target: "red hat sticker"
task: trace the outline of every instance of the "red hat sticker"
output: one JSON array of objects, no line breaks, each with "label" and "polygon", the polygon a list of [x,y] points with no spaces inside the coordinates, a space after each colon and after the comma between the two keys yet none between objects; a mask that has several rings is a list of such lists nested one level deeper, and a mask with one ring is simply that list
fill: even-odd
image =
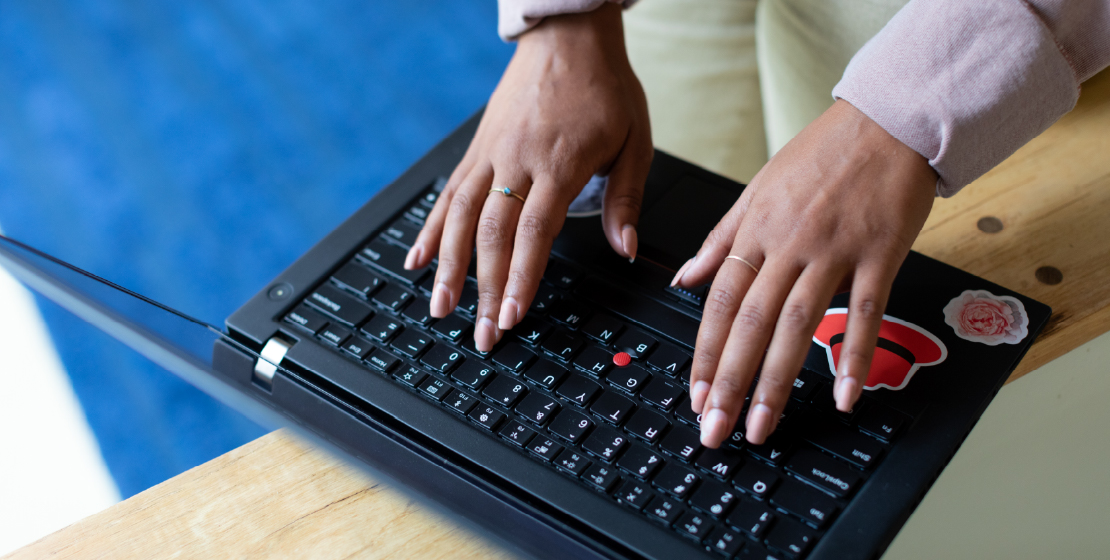
[{"label": "red hat sticker", "polygon": [[[871,390],[882,388],[902,390],[920,367],[936,365],[944,361],[948,354],[944,344],[935,336],[919,326],[887,315],[883,315],[878,342],[864,389]],[[847,308],[834,308],[828,310],[813,336],[813,341],[825,348],[831,371],[836,373],[847,321]]]}]

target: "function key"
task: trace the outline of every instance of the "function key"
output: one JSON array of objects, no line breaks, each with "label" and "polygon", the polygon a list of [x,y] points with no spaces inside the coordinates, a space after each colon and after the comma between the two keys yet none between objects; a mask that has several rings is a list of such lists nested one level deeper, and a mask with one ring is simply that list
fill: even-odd
[{"label": "function key", "polygon": [[500,350],[493,355],[493,362],[513,372],[519,373],[525,369],[536,359],[536,355],[527,349],[518,342],[514,341],[510,341],[503,346]]},{"label": "function key", "polygon": [[435,322],[431,329],[432,332],[454,343],[458,343],[467,332],[472,323],[468,320],[453,313],[446,317]]},{"label": "function key", "polygon": [[417,367],[409,366],[394,374],[394,377],[406,385],[412,387],[416,387],[428,377],[428,375]]},{"label": "function key", "polygon": [[563,446],[549,439],[539,437],[531,441],[527,447],[529,451],[549,462],[555,459],[563,449]]},{"label": "function key", "polygon": [[332,279],[340,285],[365,297],[372,295],[375,291],[385,285],[385,281],[383,279],[356,262],[350,262],[336,272]]},{"label": "function key", "polygon": [[329,285],[325,285],[320,287],[309,296],[306,301],[326,314],[349,326],[356,326],[362,323],[372,312],[371,308],[364,303]]},{"label": "function key", "polygon": [[842,498],[850,494],[860,483],[859,473],[850,467],[812,449],[803,448],[796,453],[786,465],[786,470],[837,497]]},{"label": "function key", "polygon": [[555,461],[555,465],[559,468],[578,477],[587,468],[592,464],[583,454],[579,453],[572,449],[566,449],[559,454]]},{"label": "function key", "polygon": [[650,377],[648,372],[637,366],[629,366],[615,369],[605,378],[609,383],[623,391],[631,393],[635,393]]},{"label": "function key", "polygon": [[710,537],[706,541],[711,550],[728,558],[733,557],[740,549],[744,545],[740,535],[723,527],[719,527],[710,533]]},{"label": "function key", "polygon": [[659,437],[661,433],[665,431],[669,424],[665,417],[653,411],[641,408],[634,413],[625,426],[625,430],[633,435],[650,443],[654,443]]},{"label": "function key", "polygon": [[714,517],[719,518],[727,513],[739,497],[739,492],[726,484],[712,480],[706,480],[690,498],[689,505],[708,513]]},{"label": "function key", "polygon": [[769,508],[762,504],[746,500],[738,502],[735,509],[728,517],[726,522],[729,526],[746,533],[757,539],[761,538],[776,517]]},{"label": "function key", "polygon": [[347,340],[347,341],[342,347],[344,351],[360,359],[364,359],[374,348],[370,343],[370,342],[359,336],[355,336]]},{"label": "function key", "polygon": [[560,329],[543,343],[541,347],[543,351],[565,362],[570,360],[578,350],[582,348],[583,342],[581,338],[569,332]]},{"label": "function key", "polygon": [[665,496],[657,496],[650,502],[645,511],[651,518],[660,521],[669,526],[684,512],[681,501]]},{"label": "function key", "polygon": [[635,406],[631,400],[611,390],[604,390],[602,394],[594,403],[590,409],[594,414],[604,419],[605,421],[618,426],[632,410]]},{"label": "function key", "polygon": [[386,238],[407,248],[411,247],[416,240],[421,228],[408,220],[402,218],[394,222],[383,231],[382,235]]},{"label": "function key", "polygon": [[421,362],[433,370],[440,373],[446,373],[451,371],[457,364],[463,360],[462,352],[444,344],[436,344],[422,357]]},{"label": "function key", "polygon": [[430,336],[415,330],[407,330],[394,340],[392,347],[405,356],[411,358],[416,358],[431,346],[432,340]]},{"label": "function key", "polygon": [[595,346],[587,346],[575,360],[574,358],[573,365],[593,376],[598,377],[604,376],[613,366],[613,356],[608,352]]},{"label": "function key", "polygon": [[661,343],[658,349],[653,352],[647,359],[647,364],[651,367],[662,371],[668,375],[672,376],[676,376],[684,372],[691,362],[691,357],[686,352],[671,344],[667,343]]},{"label": "function key", "polygon": [[491,431],[495,429],[500,422],[505,418],[505,414],[489,406],[480,405],[472,410],[468,416],[472,420],[484,428]]},{"label": "function key", "polygon": [[615,345],[618,349],[627,352],[634,359],[638,360],[643,358],[659,343],[656,339],[637,329],[630,329],[616,339]]},{"label": "function key", "polygon": [[553,399],[546,395],[536,392],[531,392],[525,396],[523,400],[516,406],[516,412],[526,419],[540,426],[549,418],[559,410],[559,404]]},{"label": "function key", "polygon": [[433,208],[439,196],[439,193],[433,190],[425,193],[419,200],[419,203],[429,209],[429,210]]},{"label": "function key", "polygon": [[427,268],[411,271],[404,269],[403,264],[407,255],[407,251],[401,247],[390,244],[380,239],[374,239],[360,252],[359,256],[374,267],[394,277],[411,286],[419,283],[430,270]]},{"label": "function key", "polygon": [[613,428],[603,425],[594,431],[583,443],[582,448],[586,451],[600,458],[607,463],[613,461],[627,443],[627,440],[623,433]]},{"label": "function key", "polygon": [[903,426],[908,425],[908,417],[886,406],[872,402],[860,413],[857,426],[860,430],[884,442],[890,443],[896,437]]},{"label": "function key", "polygon": [[341,326],[333,324],[329,324],[324,330],[319,333],[320,338],[326,342],[337,347],[343,344],[351,335],[351,331]]},{"label": "function key", "polygon": [[494,372],[492,368],[476,360],[465,360],[451,376],[455,380],[473,390],[479,390],[488,380]]},{"label": "function key", "polygon": [[285,321],[315,334],[325,327],[328,323],[327,319],[304,304],[299,305],[286,315]]},{"label": "function key", "polygon": [[683,535],[701,542],[714,526],[710,518],[700,513],[688,511],[675,523],[674,527]]},{"label": "function key", "polygon": [[586,432],[592,427],[593,423],[587,416],[576,411],[565,409],[557,414],[548,428],[550,432],[572,443],[579,441]]},{"label": "function key", "polygon": [[369,365],[374,368],[384,372],[388,372],[400,363],[400,359],[388,352],[380,350],[376,350],[365,360]]},{"label": "function key", "polygon": [[474,316],[478,307],[479,299],[479,295],[476,288],[468,282],[465,283],[456,308],[456,311],[470,316]]},{"label": "function key", "polygon": [[418,386],[420,391],[438,401],[443,399],[452,388],[444,382],[435,378],[430,377]]},{"label": "function key", "polygon": [[464,391],[454,390],[444,402],[452,409],[462,414],[466,414],[479,402],[476,398],[463,392]]},{"label": "function key", "polygon": [[577,281],[581,276],[581,272],[566,264],[551,259],[543,276],[544,280],[556,287],[563,289],[570,289]]},{"label": "function key", "polygon": [[516,420],[511,420],[499,431],[499,435],[505,438],[515,445],[522,447],[528,443],[536,433]]},{"label": "function key", "polygon": [[430,314],[429,301],[423,298],[416,298],[411,304],[406,307],[402,314],[404,318],[411,322],[421,326],[426,326],[434,320]]},{"label": "function key", "polygon": [[597,314],[582,327],[582,333],[604,344],[609,344],[624,328],[624,323],[609,315],[603,314]]},{"label": "function key", "polygon": [[361,332],[373,340],[384,343],[391,339],[401,328],[401,324],[398,320],[383,314],[379,314],[374,317],[362,327]]},{"label": "function key", "polygon": [[530,307],[529,311],[538,315],[546,315],[551,309],[560,298],[559,294],[552,288],[542,283],[539,287]]},{"label": "function key", "polygon": [[822,383],[820,375],[812,371],[803,368],[794,382],[791,391],[791,397],[802,402],[808,402],[816,391],[818,386]]},{"label": "function key", "polygon": [[618,491],[616,495],[617,499],[623,503],[632,507],[637,510],[642,510],[646,505],[654,496],[648,485],[634,480],[628,480]]},{"label": "function key", "polygon": [[654,478],[652,481],[653,484],[675,497],[681,499],[690,493],[692,489],[698,482],[700,478],[694,471],[678,463],[671,462],[666,464]]},{"label": "function key", "polygon": [[662,456],[653,450],[641,445],[633,444],[629,449],[622,457],[618,463],[618,467],[622,468],[641,480],[645,480],[651,477],[655,470],[665,463]]},{"label": "function key", "polygon": [[509,376],[501,375],[495,377],[487,386],[483,392],[484,395],[501,405],[509,408],[528,392],[526,386],[521,382]]},{"label": "function key", "polygon": [[767,545],[774,549],[781,551],[792,557],[798,557],[805,553],[816,537],[815,532],[803,525],[787,519],[783,519],[776,523],[766,538]]},{"label": "function key", "polygon": [[541,341],[550,332],[551,327],[536,317],[530,316],[526,316],[520,323],[513,327],[512,332],[518,339],[525,343],[533,346]]},{"label": "function key", "polygon": [[582,477],[589,485],[604,493],[608,493],[613,486],[620,480],[617,470],[613,467],[597,464],[585,469]]},{"label": "function key", "polygon": [[530,380],[546,390],[551,390],[566,376],[567,372],[564,368],[546,359],[540,359],[537,363],[528,369],[524,375],[526,379]]},{"label": "function key", "polygon": [[569,400],[579,406],[586,406],[601,389],[600,385],[578,374],[571,374],[569,378],[563,383],[559,387],[556,392],[560,396]]},{"label": "function key", "polygon": [[691,460],[696,453],[702,448],[699,434],[691,429],[681,426],[674,426],[660,444],[661,449],[684,460]]},{"label": "function key", "polygon": [[754,496],[761,499],[768,495],[774,488],[780,479],[779,475],[773,470],[763,465],[753,462],[748,462],[742,466],[733,479],[733,484],[738,488],[745,491]]},{"label": "function key", "polygon": [[389,285],[382,289],[373,296],[372,301],[386,308],[395,313],[399,311],[413,298],[413,294],[396,286]]},{"label": "function key", "polygon": [[715,477],[726,480],[731,476],[742,461],[739,451],[728,448],[720,448],[716,449],[706,449],[698,458],[694,463],[700,468],[708,472]]},{"label": "function key", "polygon": [[803,483],[787,479],[782,481],[781,485],[771,498],[771,504],[779,507],[820,528],[835,515],[838,507],[834,500],[828,496],[816,490],[806,487]]},{"label": "function key", "polygon": [[651,379],[640,393],[640,397],[645,401],[652,405],[664,410],[670,410],[685,394],[685,390],[681,387],[671,383],[660,377],[656,377]]},{"label": "function key", "polygon": [[590,311],[589,307],[582,303],[574,300],[567,299],[557,302],[550,311],[550,318],[564,324],[573,329],[581,325]]}]

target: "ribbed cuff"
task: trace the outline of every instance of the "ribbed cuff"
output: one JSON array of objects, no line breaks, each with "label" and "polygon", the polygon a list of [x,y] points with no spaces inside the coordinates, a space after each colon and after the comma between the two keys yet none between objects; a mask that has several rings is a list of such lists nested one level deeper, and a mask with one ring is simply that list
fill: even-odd
[{"label": "ribbed cuff", "polygon": [[499,14],[498,32],[503,41],[510,42],[516,40],[521,34],[535,26],[545,17],[564,14],[589,12],[595,10],[607,2],[622,4],[625,8],[629,7],[637,0],[498,0]]}]

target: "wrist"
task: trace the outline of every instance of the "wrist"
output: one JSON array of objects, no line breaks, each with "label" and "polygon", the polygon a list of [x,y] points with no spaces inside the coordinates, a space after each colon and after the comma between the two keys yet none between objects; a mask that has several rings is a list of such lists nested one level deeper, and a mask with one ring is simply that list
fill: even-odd
[{"label": "wrist", "polygon": [[518,50],[525,54],[534,53],[561,54],[572,57],[587,56],[618,60],[628,63],[625,49],[620,5],[608,2],[591,12],[564,14],[547,17],[535,27],[521,35],[518,40]]}]

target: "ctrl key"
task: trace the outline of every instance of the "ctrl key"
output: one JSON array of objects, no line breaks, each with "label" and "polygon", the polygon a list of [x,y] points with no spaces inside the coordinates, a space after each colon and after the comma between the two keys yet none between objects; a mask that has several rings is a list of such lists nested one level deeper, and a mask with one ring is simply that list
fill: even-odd
[{"label": "ctrl key", "polygon": [[491,431],[495,429],[500,422],[505,418],[505,414],[489,406],[479,406],[468,415],[470,419],[474,421],[486,429]]}]

